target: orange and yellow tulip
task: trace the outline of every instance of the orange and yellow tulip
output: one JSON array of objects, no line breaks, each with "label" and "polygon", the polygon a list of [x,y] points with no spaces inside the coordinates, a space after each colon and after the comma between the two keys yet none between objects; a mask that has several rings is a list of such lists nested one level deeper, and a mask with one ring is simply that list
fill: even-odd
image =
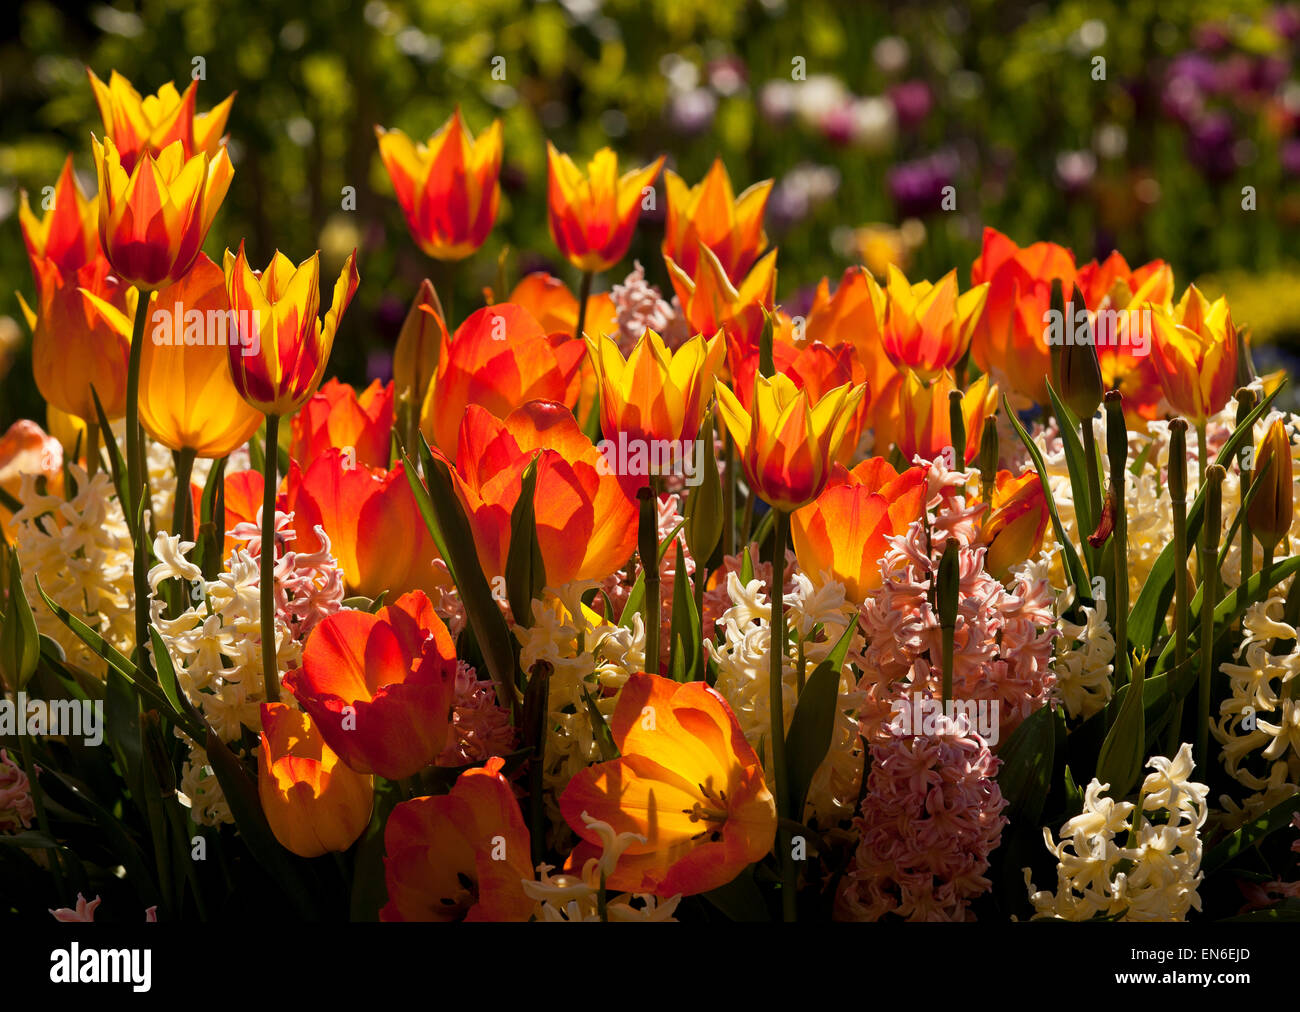
[{"label": "orange and yellow tulip", "polygon": [[[305,471],[294,460],[287,478],[286,508],[294,514],[295,550],[309,552],[321,545],[314,529],[321,526],[330,540],[330,549],[351,592],[374,599],[386,590],[391,595],[417,590],[431,593],[448,582],[446,572],[433,565],[437,550],[418,509],[401,463],[390,470],[372,467],[351,459],[344,449],[332,447],[321,451]],[[395,531],[404,532],[401,542],[396,545],[384,534]]]},{"label": "orange and yellow tulip", "polygon": [[582,816],[607,823],[618,833],[635,833],[644,839],[625,849],[606,885],[611,889],[651,893],[661,897],[700,894],[723,885],[771,850],[777,827],[776,805],[764,779],[761,761],[747,741],[732,711],[718,693],[702,682],[679,683],[653,674],[635,673],[623,687],[610,726],[620,757],[577,772],[559,799],[565,821],[582,839],[566,866],[580,869],[588,858],[600,855],[600,838]]},{"label": "orange and yellow tulip", "polygon": [[843,384],[815,398],[806,390],[800,390],[791,378],[779,373],[771,377],[756,375],[751,410],[747,411],[733,392],[724,385],[717,386],[719,412],[735,444],[750,490],[776,509],[792,512],[816,498],[826,485],[833,460],[866,392],[865,385]]},{"label": "orange and yellow tulip", "polygon": [[[262,415],[243,400],[232,382],[227,363],[227,342],[235,338],[229,326],[229,307],[222,270],[202,253],[187,276],[156,294],[150,304],[151,321],[141,352],[139,415],[141,424],[152,437],[174,451],[191,450],[198,456],[217,460],[247,442],[260,426]],[[114,319],[124,338],[129,340],[131,323],[126,316],[101,303],[100,310]]]},{"label": "orange and yellow tulip", "polygon": [[425,395],[419,424],[426,439],[449,455],[455,451],[462,420],[469,405],[479,405],[501,418],[532,399],[555,400],[571,406],[577,402],[579,391],[579,371],[586,354],[586,345],[565,332],[547,333],[526,310],[509,302],[481,308],[464,321],[451,339],[435,314],[441,340],[435,376]]},{"label": "orange and yellow tulip", "polygon": [[[574,334],[577,326],[579,305],[577,298],[562,280],[547,273],[539,271],[530,273],[519,281],[506,301],[524,308],[548,334],[557,333]],[[584,330],[590,336],[619,335],[617,312],[609,293],[601,292],[590,296],[587,301]]]},{"label": "orange and yellow tulip", "polygon": [[120,417],[124,412],[130,333],[122,334],[117,317],[131,311],[135,296],[117,277],[100,251],[96,225],[96,204],[85,197],[75,177],[69,155],[55,188],[53,204],[39,220],[33,213],[23,192],[18,217],[36,284],[35,310],[19,295],[20,306],[33,333],[32,366],[37,389],[49,404],[86,422],[97,418],[91,391],[92,383],[108,418]]},{"label": "orange and yellow tulip", "polygon": [[476,141],[463,123],[459,108],[425,143],[416,144],[400,130],[375,127],[380,154],[413,237],[425,253],[439,260],[454,261],[469,257],[483,244],[495,221],[500,199],[499,175],[502,157],[502,129],[499,119]]},{"label": "orange and yellow tulip", "polygon": [[142,97],[128,79],[114,70],[107,85],[87,67],[88,74],[107,136],[112,139],[119,153],[124,172],[130,173],[141,156],[147,154],[156,157],[173,142],[180,141],[185,159],[201,153],[213,159],[222,143],[225,127],[235,95],[233,93],[207,113],[196,114],[197,81],[192,81],[183,93],[179,93],[172,82],[165,83],[154,95]]},{"label": "orange and yellow tulip", "polygon": [[536,906],[523,890],[522,881],[534,879],[530,848],[530,835],[512,791],[501,771],[505,761],[494,756],[482,767],[463,772],[448,794],[418,798],[396,805],[385,826],[385,878],[389,900],[379,913],[381,921],[491,922],[528,921]]},{"label": "orange and yellow tulip", "polygon": [[98,179],[98,225],[101,249],[120,278],[144,290],[154,290],[181,279],[192,267],[230,184],[234,172],[225,148],[219,146],[215,157],[202,152],[187,156],[182,141],[175,140],[156,155],[143,153],[128,172],[111,136],[102,141],[92,138]]},{"label": "orange and yellow tulip", "polygon": [[715,374],[726,350],[720,334],[708,339],[698,334],[670,353],[659,335],[648,328],[625,359],[613,338],[587,336],[587,345],[599,380],[601,396],[600,407],[603,432],[609,437],[618,432],[642,441],[693,441],[699,433],[705,411],[713,396]]},{"label": "orange and yellow tulip", "polygon": [[763,216],[774,182],[770,179],[752,185],[737,198],[721,158],[715,160],[702,182],[689,188],[682,178],[669,169],[666,173],[667,211],[663,256],[675,262],[687,276],[695,276],[699,261],[699,246],[703,245],[713,252],[727,277],[737,284],[743,279],[768,243],[763,228]]},{"label": "orange and yellow tulip", "polygon": [[802,570],[816,582],[829,577],[844,585],[848,601],[860,602],[881,585],[880,561],[889,547],[888,537],[904,534],[911,523],[919,518],[924,508],[927,489],[926,470],[914,466],[898,474],[883,457],[873,457],[849,471],[837,464],[825,490],[811,503],[794,512],[790,521],[793,545]]},{"label": "orange and yellow tulip", "polygon": [[710,335],[722,330],[746,347],[757,347],[765,322],[765,312],[773,311],[776,285],[776,248],[763,256],[738,285],[733,285],[715,254],[708,247],[700,246],[697,270],[689,274],[671,259],[665,259],[671,280],[692,332]]},{"label": "orange and yellow tulip", "polygon": [[[942,373],[929,385],[909,371],[903,375],[898,394],[899,415],[895,441],[905,460],[912,461],[917,455],[930,462],[953,449],[949,400],[951,391],[958,389],[951,373]],[[986,374],[977,378],[962,395],[962,409],[966,441],[964,460],[950,461],[959,468],[972,462],[978,453],[985,420],[996,411],[998,388]]]},{"label": "orange and yellow tulip", "polygon": [[381,385],[376,379],[360,394],[350,385],[331,379],[322,385],[293,418],[290,456],[306,468],[322,453],[331,448],[344,449],[346,459],[362,465],[386,469],[390,460],[390,443],[394,417],[394,384]]},{"label": "orange and yellow tulip", "polygon": [[[0,438],[0,487],[12,497],[18,498],[22,487],[23,474],[46,478],[48,492],[57,495],[63,488],[63,448],[57,439],[45,433],[37,423],[26,419],[18,419]],[[12,513],[0,504],[0,529],[4,530],[12,542],[17,532],[12,522]]]},{"label": "orange and yellow tulip", "polygon": [[328,616],[313,628],[303,649],[302,666],[287,673],[283,681],[315,723],[326,744],[354,771],[396,780],[411,776],[436,759],[445,744],[453,698],[457,660],[451,637],[425,594],[414,591],[375,613],[347,610]]},{"label": "orange and yellow tulip", "polygon": [[263,703],[260,708],[261,722],[258,787],[263,810],[277,840],[292,853],[309,858],[329,852],[345,852],[367,828],[373,807],[373,778],[350,769],[326,743],[308,715],[285,703]]},{"label": "orange and yellow tulip", "polygon": [[1036,471],[1030,469],[1017,477],[1004,470],[998,470],[992,494],[992,503],[982,523],[980,540],[986,546],[985,569],[997,579],[1004,580],[1013,568],[1024,563],[1041,549],[1049,517],[1045,494]]},{"label": "orange and yellow tulip", "polygon": [[1054,243],[1041,242],[1022,248],[1002,233],[985,228],[981,256],[973,263],[971,273],[972,286],[989,283],[987,298],[971,346],[973,361],[986,373],[993,372],[996,381],[1007,384],[1009,394],[1041,404],[1048,403],[1047,381],[1051,371],[1050,347],[1046,339],[1045,315],[1050,308],[1052,281],[1059,278],[1066,293],[1072,291],[1076,271],[1072,252]]},{"label": "orange and yellow tulip", "polygon": [[1248,511],[1248,518],[1253,534],[1270,553],[1288,536],[1294,516],[1294,464],[1290,436],[1283,418],[1276,418],[1270,425],[1256,453],[1253,483],[1262,483],[1252,499]]},{"label": "orange and yellow tulip", "polygon": [[1221,297],[1212,303],[1192,284],[1177,305],[1169,309],[1153,307],[1152,319],[1154,328],[1151,357],[1167,401],[1173,410],[1198,427],[1224,408],[1237,386],[1237,338],[1226,297]]},{"label": "orange and yellow tulip", "polygon": [[469,407],[461,427],[454,483],[472,530],[480,564],[489,580],[504,573],[510,545],[512,513],[521,491],[523,471],[537,458],[534,506],[537,536],[548,585],[556,587],[575,580],[601,579],[625,565],[636,546],[638,508],[626,485],[601,453],[580,430],[571,412],[557,402],[530,401],[501,420],[477,404]]},{"label": "orange and yellow tulip", "polygon": [[951,271],[935,284],[925,281],[910,284],[899,269],[891,265],[888,272],[887,306],[882,338],[882,349],[898,369],[910,369],[927,381],[956,366],[969,347],[973,333],[984,307],[988,292],[988,284],[977,285],[959,296],[956,270]]},{"label": "orange and yellow tulip", "polygon": [[354,252],[347,259],[335,285],[331,305],[322,322],[318,315],[320,303],[320,275],[319,252],[296,266],[278,250],[266,270],[256,274],[248,264],[242,241],[237,255],[225,252],[225,281],[231,309],[241,340],[229,342],[227,348],[230,372],[241,397],[264,414],[281,416],[293,414],[316,392],[326,366],[339,323],[359,284]]},{"label": "orange and yellow tulip", "polygon": [[548,219],[552,238],[560,251],[579,271],[597,273],[608,269],[621,260],[627,252],[640,212],[645,189],[654,183],[664,161],[663,155],[650,165],[618,175],[618,157],[612,149],[603,148],[592,158],[585,174],[567,154],[562,154],[548,141]]}]

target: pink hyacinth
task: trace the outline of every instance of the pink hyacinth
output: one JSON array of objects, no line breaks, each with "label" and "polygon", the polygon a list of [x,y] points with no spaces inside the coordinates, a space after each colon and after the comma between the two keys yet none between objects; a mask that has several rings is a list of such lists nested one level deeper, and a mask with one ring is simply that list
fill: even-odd
[{"label": "pink hyacinth", "polygon": [[[287,625],[296,641],[303,642],[317,623],[341,609],[344,595],[343,575],[330,551],[330,541],[324,530],[318,526],[314,529],[320,542],[319,550],[311,553],[294,552],[288,546],[294,539],[292,513],[276,512],[275,608],[277,617]],[[260,559],[261,545],[261,509],[255,523],[240,523],[229,532],[232,538],[245,542],[245,551],[254,560]]]},{"label": "pink hyacinth", "polygon": [[[102,898],[97,895],[92,901],[87,901],[82,893],[78,893],[77,900],[75,908],[62,908],[49,910],[50,914],[58,921],[68,923],[93,923],[95,918],[95,912],[102,902]],[[145,923],[157,923],[157,906],[152,906],[145,909]]]},{"label": "pink hyacinth", "polygon": [[517,736],[508,711],[498,705],[495,686],[491,680],[479,680],[475,669],[461,659],[457,665],[451,725],[446,746],[436,761],[437,766],[459,767],[486,761],[489,757],[506,755],[515,747]]},{"label": "pink hyacinth", "polygon": [[0,832],[15,832],[28,828],[35,815],[29,780],[27,775],[19,765],[9,756],[7,750],[0,750]]},{"label": "pink hyacinth", "polygon": [[837,897],[835,915],[838,920],[875,921],[890,913],[911,921],[969,921],[968,902],[990,889],[988,857],[997,846],[1007,820],[1001,813],[1006,804],[994,777],[1000,764],[980,737],[968,732],[964,718],[953,719],[938,714],[933,735],[894,735],[872,744],[868,787],[859,816],[853,820],[861,839]]},{"label": "pink hyacinth", "polygon": [[931,586],[947,539],[956,539],[959,549],[959,608],[955,626],[953,688],[955,699],[998,701],[999,741],[1004,741],[1026,716],[1045,703],[1056,681],[1050,665],[1055,627],[1051,589],[1047,581],[1018,578],[1008,587],[984,571],[985,548],[970,547],[977,532],[974,510],[957,497],[934,517],[928,530],[920,520],[912,524],[905,535],[894,538],[882,561],[883,586],[859,609],[867,646],[856,660],[864,674],[858,686],[867,693],[867,700],[859,712],[860,730],[866,742],[880,741],[887,735],[893,702],[919,693],[939,699],[942,679],[942,632]]}]

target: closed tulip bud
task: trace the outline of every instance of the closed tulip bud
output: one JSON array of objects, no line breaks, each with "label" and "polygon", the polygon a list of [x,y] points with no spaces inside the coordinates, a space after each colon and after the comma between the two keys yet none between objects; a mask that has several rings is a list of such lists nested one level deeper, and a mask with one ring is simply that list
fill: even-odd
[{"label": "closed tulip bud", "polygon": [[279,843],[301,857],[316,857],[328,852],[344,852],[357,840],[370,822],[373,804],[373,778],[350,769],[328,745],[309,716],[285,703],[262,703],[261,708],[261,747],[258,760],[260,801],[267,820]]},{"label": "closed tulip bud", "polygon": [[225,148],[219,147],[214,157],[202,152],[187,157],[182,141],[176,140],[156,155],[143,154],[128,172],[111,136],[102,141],[92,138],[99,186],[98,225],[101,248],[116,273],[127,282],[149,291],[181,279],[193,265],[230,184],[234,172]]},{"label": "closed tulip bud", "polygon": [[227,350],[230,372],[242,398],[265,415],[292,415],[316,392],[327,363],[337,327],[359,284],[354,253],[348,257],[335,285],[331,305],[322,322],[318,315],[320,304],[320,275],[319,252],[296,266],[278,250],[266,270],[256,274],[248,264],[242,241],[237,255],[225,251],[225,279],[233,319],[240,340],[228,342]]},{"label": "closed tulip bud", "polygon": [[722,536],[724,522],[722,489],[715,453],[712,413],[707,411],[697,437],[703,450],[700,461],[701,474],[699,482],[690,492],[687,499],[685,537],[693,558],[703,565],[712,555]]},{"label": "closed tulip bud", "polygon": [[476,141],[464,126],[458,106],[451,118],[432,135],[427,143],[416,144],[399,130],[389,130],[376,126],[380,155],[391,180],[411,234],[426,254],[442,261],[456,261],[468,257],[483,244],[494,223],[500,199],[499,173],[502,156],[502,129],[499,119]]},{"label": "closed tulip bud", "polygon": [[443,309],[432,282],[427,278],[422,281],[401,328],[393,357],[393,376],[396,400],[400,403],[413,405],[412,410],[418,412],[437,368],[442,339]]},{"label": "closed tulip bud", "polygon": [[618,175],[618,158],[611,148],[603,148],[592,158],[585,175],[567,154],[562,154],[548,141],[548,219],[552,238],[562,254],[580,271],[595,273],[609,269],[626,255],[641,209],[645,189],[653,184],[664,162],[663,156],[647,166]]},{"label": "closed tulip bud", "polygon": [[[1097,349],[1092,340],[1081,341],[1077,340],[1064,342],[1060,347],[1059,360],[1058,392],[1063,402],[1083,423],[1088,424],[1100,407],[1104,391]],[[1072,303],[1076,312],[1084,308],[1083,295],[1076,285]],[[1093,325],[1089,322],[1087,334],[1092,335],[1094,331]]]},{"label": "closed tulip bud", "polygon": [[1293,459],[1290,438],[1285,422],[1278,417],[1271,424],[1256,452],[1254,478],[1255,489],[1247,514],[1253,534],[1270,553],[1288,534],[1293,518]]},{"label": "closed tulip bud", "polygon": [[1168,459],[1167,478],[1171,499],[1174,503],[1185,503],[1187,492],[1187,468],[1186,435],[1188,427],[1187,421],[1182,418],[1174,418],[1169,422],[1170,442]]}]

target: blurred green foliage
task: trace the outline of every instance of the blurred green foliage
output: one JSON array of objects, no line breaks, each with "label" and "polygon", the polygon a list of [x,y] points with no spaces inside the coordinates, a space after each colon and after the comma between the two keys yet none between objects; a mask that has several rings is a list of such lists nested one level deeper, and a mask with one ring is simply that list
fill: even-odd
[{"label": "blurred green foliage", "polygon": [[[114,67],[148,93],[170,78],[183,87],[201,57],[200,111],[238,91],[228,130],[237,175],[206,247],[215,259],[245,238],[254,262],[265,262],[276,247],[298,261],[321,247],[329,270],[357,245],[363,285],[336,342],[330,371],[354,382],[380,372],[419,278],[430,274],[463,315],[498,278],[498,254],[510,247],[509,275],[548,265],[572,283],[546,232],[545,139],[583,158],[608,143],[637,165],[661,153],[691,183],[721,154],[738,189],[771,175],[782,206],[769,209],[769,233],[780,246],[781,296],[785,300],[857,260],[849,228],[903,217],[889,181],[895,168],[942,151],[949,155],[957,213],[932,214],[908,272],[932,277],[956,265],[964,284],[985,223],[1024,243],[1046,238],[1070,244],[1082,260],[1119,248],[1133,264],[1160,256],[1172,262],[1180,285],[1207,271],[1283,271],[1299,258],[1300,195],[1278,152],[1297,132],[1293,46],[1273,4],[1073,0],[1055,6],[996,0],[931,5],[771,0],[419,0],[411,2],[150,0],[137,4],[59,4],[30,0],[7,11],[0,51],[0,229],[0,291],[32,290],[16,219],[18,191],[51,185],[68,150],[86,182],[93,180],[88,134],[102,129],[85,74],[87,64],[105,79]],[[376,123],[427,138],[458,104],[475,132],[499,115],[505,127],[504,199],[496,228],[479,254],[452,271],[426,260],[409,238],[376,152]],[[1234,161],[1211,172],[1195,162],[1188,125],[1167,111],[1168,67],[1196,46],[1214,63],[1271,67],[1268,87],[1207,90],[1202,115],[1229,119]],[[0,389],[0,428],[17,416],[44,414],[25,361],[26,327],[16,358]],[[923,81],[932,106],[915,124],[876,129],[862,119],[880,111],[891,86]],[[664,288],[658,221],[646,220],[631,249]],[[781,117],[767,99],[793,94],[802,111]],[[1242,210],[1242,186],[1255,186],[1257,211]],[[341,209],[347,186],[356,188],[356,211]],[[4,294],[0,313],[18,317],[13,295]],[[1096,57],[1105,58],[1105,79],[1095,80]]]}]

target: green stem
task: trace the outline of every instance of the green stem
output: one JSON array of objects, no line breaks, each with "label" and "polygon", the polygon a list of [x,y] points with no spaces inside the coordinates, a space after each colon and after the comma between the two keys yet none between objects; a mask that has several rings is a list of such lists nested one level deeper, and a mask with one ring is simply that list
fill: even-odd
[{"label": "green stem", "polygon": [[1199,468],[1198,485],[1204,485],[1208,466],[1207,433],[1207,423],[1203,421],[1197,425],[1198,452]]},{"label": "green stem", "polygon": [[736,554],[737,549],[736,542],[736,524],[735,507],[737,480],[737,463],[734,443],[723,425],[722,434],[724,445],[725,473],[722,490],[723,496],[723,558]]},{"label": "green stem", "polygon": [[1081,426],[1082,442],[1084,454],[1092,523],[1096,525],[1100,521],[1102,510],[1102,491],[1095,434],[1092,418],[1082,420]]},{"label": "green stem", "polygon": [[1206,505],[1203,532],[1201,561],[1202,581],[1201,596],[1200,663],[1195,760],[1197,767],[1208,775],[1209,762],[1208,749],[1208,731],[1214,647],[1214,613],[1218,602],[1217,567],[1216,563],[1221,533],[1221,494],[1222,468],[1216,467],[1213,474],[1208,474],[1206,480]]},{"label": "green stem", "polygon": [[191,491],[191,478],[196,455],[196,450],[187,448],[174,453],[176,484],[171,532],[180,537],[182,541],[193,541],[194,537]]},{"label": "green stem", "polygon": [[265,475],[260,564],[261,624],[265,695],[268,702],[278,702],[280,697],[275,628],[275,580],[274,576],[275,548],[275,503],[277,479],[279,415],[266,415]]},{"label": "green stem", "polygon": [[[1190,597],[1188,584],[1187,561],[1187,524],[1185,499],[1171,498],[1173,513],[1175,556],[1175,589],[1174,632],[1175,664],[1179,669],[1186,663]],[[1183,707],[1183,700],[1179,699],[1175,704],[1168,732],[1166,755],[1174,755],[1180,744]]]},{"label": "green stem", "polygon": [[98,471],[100,435],[99,425],[96,419],[86,421],[86,468],[88,477],[93,478]]},{"label": "green stem", "polygon": [[574,336],[579,340],[583,339],[587,305],[594,279],[594,272],[585,270],[582,274],[579,289],[577,322]]},{"label": "green stem", "polygon": [[[785,655],[786,629],[783,605],[783,590],[785,574],[785,553],[789,535],[789,513],[776,509],[771,596],[769,693],[770,737],[772,747],[774,791],[778,815],[782,819],[794,819],[789,803],[783,696],[783,667]],[[797,918],[796,894],[797,876],[793,858],[790,830],[779,827],[777,844],[782,872],[782,904],[784,921],[793,923]]]},{"label": "green stem", "polygon": [[126,417],[127,483],[125,491],[127,501],[123,504],[127,525],[133,538],[133,579],[135,622],[135,657],[137,665],[151,677],[152,669],[148,655],[149,591],[147,572],[146,537],[139,508],[145,500],[143,433],[139,422],[139,384],[145,331],[151,292],[139,289],[129,356],[125,409]]},{"label": "green stem", "polygon": [[1269,598],[1271,592],[1272,574],[1274,563],[1275,545],[1264,545],[1262,549],[1261,583],[1260,588],[1259,601],[1266,602]]}]

